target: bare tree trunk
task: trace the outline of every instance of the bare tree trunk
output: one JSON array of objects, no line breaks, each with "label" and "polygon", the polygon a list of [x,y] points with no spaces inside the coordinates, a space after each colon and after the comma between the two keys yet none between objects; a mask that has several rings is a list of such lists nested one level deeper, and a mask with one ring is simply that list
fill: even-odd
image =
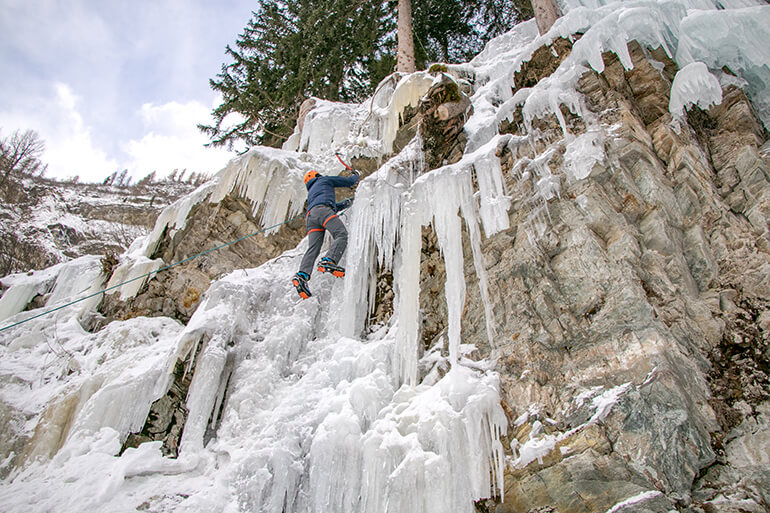
[{"label": "bare tree trunk", "polygon": [[541,35],[546,33],[560,16],[560,12],[555,0],[531,0],[531,2],[539,31]]},{"label": "bare tree trunk", "polygon": [[397,71],[409,73],[416,71],[414,53],[414,45],[412,27],[412,19],[411,0],[399,0],[398,5],[397,39],[398,43],[397,52]]}]

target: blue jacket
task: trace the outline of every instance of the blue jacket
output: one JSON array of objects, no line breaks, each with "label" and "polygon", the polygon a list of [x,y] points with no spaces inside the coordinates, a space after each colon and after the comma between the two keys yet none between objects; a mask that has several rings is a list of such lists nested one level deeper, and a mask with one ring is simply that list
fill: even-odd
[{"label": "blue jacket", "polygon": [[360,177],[356,173],[348,177],[334,176],[320,176],[309,181],[305,186],[308,190],[307,207],[307,211],[318,205],[327,205],[336,211],[346,208],[349,204],[345,202],[336,203],[335,188],[347,187],[351,187],[355,185]]}]

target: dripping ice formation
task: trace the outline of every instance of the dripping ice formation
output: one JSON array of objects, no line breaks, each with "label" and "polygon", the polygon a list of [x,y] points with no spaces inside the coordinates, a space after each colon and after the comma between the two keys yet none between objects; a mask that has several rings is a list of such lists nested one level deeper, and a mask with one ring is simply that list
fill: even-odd
[{"label": "dripping ice formation", "polygon": [[[184,227],[192,207],[201,202],[217,203],[230,193],[249,201],[265,229],[300,213],[306,196],[301,176],[310,168],[332,175],[343,170],[333,153],[382,159],[384,165],[360,183],[353,208],[346,215],[350,234],[344,282],[318,275],[310,282],[316,296],[300,303],[287,280],[296,269],[307,242],[256,269],[237,270],[213,283],[187,326],[163,317],[112,322],[99,332],[87,333],[78,321],[95,306],[79,304],[0,333],[0,364],[4,380],[0,399],[25,415],[17,422],[18,434],[31,438],[20,466],[8,470],[11,457],[0,463],[11,475],[0,484],[0,503],[14,511],[133,511],[141,505],[184,511],[473,512],[473,500],[502,493],[503,452],[500,440],[507,427],[492,361],[466,366],[459,332],[467,280],[477,280],[486,307],[487,335],[493,349],[496,335],[489,311],[481,240],[508,228],[509,199],[496,150],[505,145],[513,151],[530,140],[498,134],[499,123],[521,106],[525,126],[551,112],[560,120],[570,180],[584,180],[603,156],[603,129],[586,111],[574,86],[584,70],[603,70],[602,52],[613,51],[630,68],[627,41],[663,48],[682,68],[672,112],[691,104],[718,103],[714,80],[743,83],[766,126],[770,123],[767,48],[753,42],[766,39],[770,8],[746,1],[601,2],[564,0],[565,15],[542,37],[531,21],[494,40],[470,63],[450,67],[451,74],[475,74],[474,113],[465,125],[469,143],[461,162],[427,171],[417,138],[389,160],[401,111],[416,104],[437,78],[425,73],[390,77],[361,106],[320,101],[282,149],[256,148],[231,163],[210,182],[162,212],[152,233],[134,242],[108,284],[117,284],[169,264],[152,257],[162,238]],[[37,310],[23,311],[33,296],[50,293],[46,307],[102,286],[97,258],[88,257],[44,271],[2,279],[11,285],[0,300],[0,317],[10,324],[35,314]],[[188,414],[178,459],[163,456],[157,441],[118,454],[128,433],[140,429],[152,403],[166,392],[175,363],[186,355],[200,355],[187,398]],[[447,270],[448,331],[446,356],[418,352],[420,259],[423,226],[433,225]],[[548,202],[560,194],[560,183],[547,166],[552,148],[533,159],[518,159],[513,178],[532,182],[531,238],[547,231]],[[541,46],[581,32],[582,36],[552,76],[512,94],[513,74]],[[394,317],[384,326],[367,326],[377,270],[393,270],[396,296]],[[588,131],[578,137],[568,133],[561,105],[585,119]],[[520,449],[513,467],[542,454],[542,439]],[[462,230],[468,235],[476,276],[464,276]],[[122,298],[137,294],[145,278],[120,288]],[[736,24],[746,29],[738,35],[724,31]],[[720,70],[725,65],[737,76],[728,79]],[[436,366],[450,369],[445,375],[430,371]]]}]

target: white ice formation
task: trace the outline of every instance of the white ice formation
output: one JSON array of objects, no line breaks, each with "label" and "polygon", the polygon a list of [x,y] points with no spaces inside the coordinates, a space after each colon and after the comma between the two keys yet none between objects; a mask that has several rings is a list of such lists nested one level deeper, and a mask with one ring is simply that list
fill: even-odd
[{"label": "white ice formation", "polygon": [[[80,303],[0,332],[0,400],[20,413],[14,437],[28,439],[25,451],[0,462],[10,476],[0,484],[0,502],[7,510],[38,512],[120,511],[401,512],[474,512],[473,500],[502,494],[504,462],[500,438],[507,426],[499,400],[498,377],[491,362],[478,362],[471,368],[462,356],[461,321],[468,280],[477,280],[486,310],[487,334],[494,355],[495,339],[480,241],[508,228],[511,201],[496,151],[506,145],[517,159],[508,180],[531,182],[531,241],[548,230],[548,202],[560,194],[561,185],[548,163],[561,144],[569,181],[583,180],[605,159],[602,141],[612,133],[590,116],[574,86],[586,70],[603,70],[602,52],[613,51],[628,69],[632,64],[626,43],[634,39],[649,48],[661,46],[682,68],[672,90],[672,112],[719,101],[715,80],[743,84],[766,126],[770,120],[767,44],[770,7],[747,0],[638,1],[562,0],[564,15],[547,34],[540,36],[533,21],[522,23],[492,42],[471,62],[450,67],[450,75],[474,77],[473,112],[465,127],[468,145],[460,162],[427,171],[418,136],[397,155],[390,156],[400,117],[408,105],[414,107],[438,78],[426,73],[388,76],[370,100],[358,105],[319,101],[283,149],[255,148],[229,164],[213,180],[162,212],[152,233],[132,244],[110,282],[125,298],[137,293],[152,271],[170,263],[153,257],[162,239],[184,229],[190,209],[203,202],[217,203],[230,193],[249,200],[264,229],[300,214],[306,197],[301,175],[312,168],[333,175],[343,170],[334,153],[380,159],[381,167],[359,184],[354,205],[345,215],[350,234],[344,282],[324,275],[312,279],[313,298],[299,302],[289,282],[307,242],[256,269],[237,270],[213,283],[187,326],[163,317],[113,322],[97,333],[85,333],[77,319],[93,306]],[[1,328],[32,317],[42,310],[23,311],[33,297],[48,294],[46,308],[101,287],[99,260],[86,258],[31,275],[2,278],[8,288],[0,300]],[[128,433],[140,429],[152,403],[166,393],[177,360],[197,360],[187,399],[188,414],[178,459],[163,457],[158,441],[118,453]],[[432,224],[446,266],[447,350],[419,354],[421,230]],[[518,149],[530,145],[534,136],[499,135],[499,124],[520,108],[527,128],[535,118],[555,114],[565,138],[533,158],[519,158]],[[556,71],[533,87],[514,90],[513,75],[541,46],[582,33]],[[384,269],[393,272],[395,314],[386,325],[369,326],[376,274]],[[563,435],[534,435],[509,464],[522,467],[552,450]],[[594,422],[603,417],[626,386],[593,397]],[[570,134],[561,106],[582,117],[588,130],[578,137]],[[464,276],[463,233],[467,235],[475,276]],[[726,65],[736,77],[727,80],[720,69]]]},{"label": "white ice formation", "polygon": [[703,62],[694,62],[685,66],[677,72],[672,84],[669,107],[669,111],[675,119],[680,119],[684,116],[685,110],[694,105],[706,110],[711,106],[720,104],[722,100],[722,88],[719,81],[708,69]]}]

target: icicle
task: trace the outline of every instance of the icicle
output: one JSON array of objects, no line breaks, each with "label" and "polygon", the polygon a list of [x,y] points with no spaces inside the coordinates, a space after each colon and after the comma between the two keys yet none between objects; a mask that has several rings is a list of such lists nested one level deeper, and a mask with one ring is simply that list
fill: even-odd
[{"label": "icicle", "polygon": [[354,314],[341,317],[340,325],[341,333],[347,336],[354,336],[362,329],[365,313],[373,308],[373,294],[366,295],[368,288],[373,281],[374,255],[377,254],[377,266],[389,271],[392,267],[401,218],[404,199],[403,194],[409,184],[409,175],[415,174],[413,167],[417,166],[420,173],[425,162],[422,153],[422,140],[418,135],[395,157],[374,174],[368,177],[359,184],[350,216],[348,255],[357,256],[347,261],[344,295],[344,310]]},{"label": "icicle", "polygon": [[219,335],[215,335],[206,345],[196,368],[188,393],[186,404],[188,411],[188,417],[184,427],[183,434],[180,445],[181,452],[197,452],[203,448],[204,437],[216,400],[226,361],[225,340]]},{"label": "icicle", "polygon": [[436,78],[425,72],[418,72],[407,75],[400,80],[393,93],[389,104],[385,111],[379,113],[382,120],[382,127],[381,136],[384,153],[392,153],[392,145],[399,127],[399,119],[406,107],[415,107],[420,99],[426,94]]},{"label": "icicle", "polygon": [[[494,330],[486,281],[487,279],[480,247],[477,206],[474,199],[470,175],[471,166],[464,160],[456,164],[438,169],[418,178],[411,188],[403,210],[401,230],[401,266],[399,270],[398,304],[399,330],[396,358],[398,369],[397,375],[406,383],[414,384],[416,380],[419,298],[419,273],[421,242],[421,227],[432,220],[446,268],[445,292],[448,310],[448,331],[450,362],[455,366],[459,355],[461,317],[466,298],[466,292],[463,262],[461,212],[469,230],[475,265],[485,311],[488,337],[492,342]],[[491,194],[491,190],[485,186],[485,194]],[[503,201],[500,206],[507,210],[507,204]]]},{"label": "icicle", "polygon": [[413,194],[409,194],[405,203],[402,217],[400,233],[401,239],[401,266],[398,272],[398,308],[396,312],[398,317],[398,333],[396,341],[394,364],[394,373],[400,382],[415,385],[417,380],[418,340],[420,313],[419,304],[420,282],[420,258],[422,243],[422,235],[421,230],[423,222],[421,215],[419,200],[415,198]]},{"label": "icicle", "polygon": [[[238,159],[234,160],[223,170],[219,173],[216,188],[212,191],[209,199],[210,203],[219,203],[228,193],[235,192],[241,197],[250,201],[254,215],[262,209],[260,221],[263,227],[272,226],[298,214],[302,210],[306,197],[306,189],[303,182],[303,174],[314,167],[311,163],[301,160],[296,153],[271,148],[257,147]],[[274,233],[279,228],[275,228],[268,233]]]},{"label": "icicle", "polygon": [[705,110],[714,105],[719,105],[722,100],[722,89],[718,79],[710,73],[705,64],[701,62],[693,62],[680,69],[674,78],[671,88],[669,111],[674,119],[681,121],[688,107],[696,105]]},{"label": "icicle", "polygon": [[107,284],[106,288],[111,288],[121,283],[128,282],[117,288],[120,294],[120,299],[125,300],[136,295],[149,278],[146,274],[150,273],[157,270],[165,263],[160,259],[151,260],[148,258],[140,256],[135,259],[131,259],[116,268]]},{"label": "icicle", "polygon": [[299,139],[298,150],[318,154],[351,142],[355,121],[360,122],[362,111],[361,106],[316,99],[316,104],[308,113],[305,118],[303,129]]},{"label": "icicle", "polygon": [[[499,159],[495,157],[492,149],[489,155],[475,161],[474,165],[479,189],[479,213],[486,236],[490,237],[499,232],[510,228],[508,213],[511,203],[511,198],[506,195],[502,172]],[[495,149],[497,144],[497,138],[493,141]]]}]

